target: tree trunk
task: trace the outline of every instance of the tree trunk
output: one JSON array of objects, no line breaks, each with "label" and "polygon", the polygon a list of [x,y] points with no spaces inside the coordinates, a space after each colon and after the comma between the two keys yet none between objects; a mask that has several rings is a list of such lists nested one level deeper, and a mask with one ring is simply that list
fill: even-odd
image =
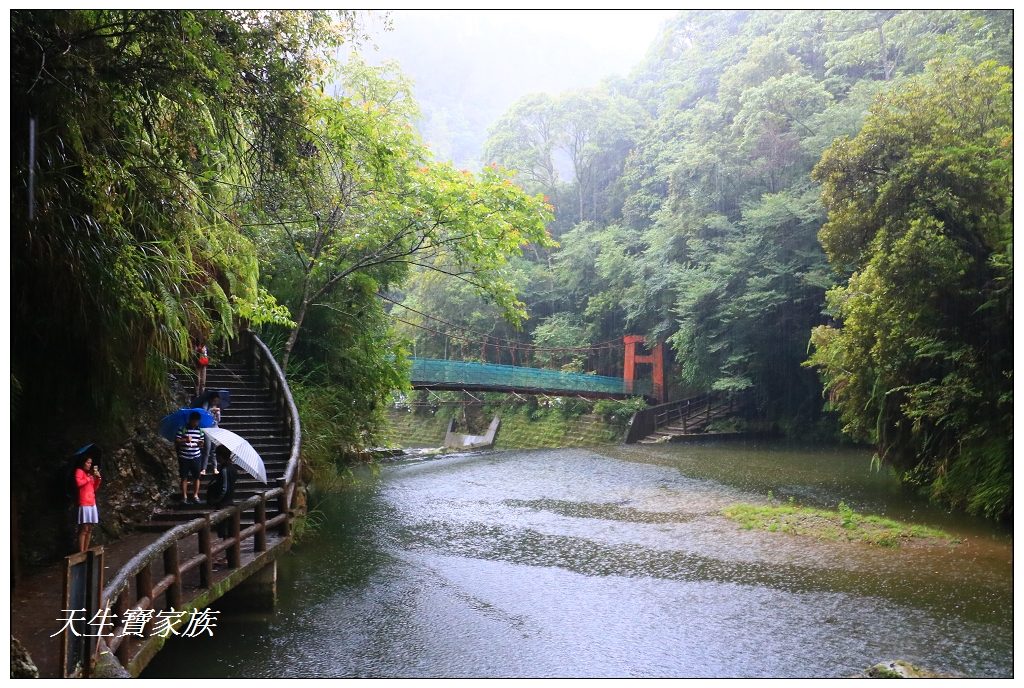
[{"label": "tree trunk", "polygon": [[311,301],[309,294],[310,289],[308,279],[303,290],[303,296],[301,301],[299,310],[295,317],[296,326],[289,335],[288,339],[285,345],[281,363],[281,370],[286,373],[290,357],[298,338],[303,321]]}]

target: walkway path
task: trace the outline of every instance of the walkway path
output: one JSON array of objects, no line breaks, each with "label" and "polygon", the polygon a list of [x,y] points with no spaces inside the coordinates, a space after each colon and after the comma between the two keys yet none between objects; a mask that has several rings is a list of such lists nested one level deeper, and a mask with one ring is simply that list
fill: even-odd
[{"label": "walkway path", "polygon": [[[64,560],[33,571],[24,571],[11,598],[11,633],[22,642],[43,678],[60,678],[60,660],[61,636],[48,637],[61,629],[63,580]],[[140,550],[159,538],[159,533],[144,533],[129,536],[104,547],[104,579],[109,578]]]}]

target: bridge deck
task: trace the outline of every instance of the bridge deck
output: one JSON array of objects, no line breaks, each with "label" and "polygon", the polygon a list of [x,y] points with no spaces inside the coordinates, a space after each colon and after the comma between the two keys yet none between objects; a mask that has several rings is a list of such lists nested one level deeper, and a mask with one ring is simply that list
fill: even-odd
[{"label": "bridge deck", "polygon": [[576,395],[596,397],[620,397],[649,395],[651,391],[650,382],[628,382],[621,378],[526,367],[470,362],[417,358],[412,358],[412,386],[417,389],[466,390],[530,393],[542,393],[554,395]]}]

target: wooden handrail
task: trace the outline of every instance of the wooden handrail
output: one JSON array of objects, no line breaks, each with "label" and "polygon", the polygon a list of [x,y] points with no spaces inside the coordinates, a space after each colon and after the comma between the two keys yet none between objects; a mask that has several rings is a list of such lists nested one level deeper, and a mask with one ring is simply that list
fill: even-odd
[{"label": "wooden handrail", "polygon": [[253,366],[265,379],[277,403],[284,408],[286,420],[292,433],[292,443],[288,463],[283,477],[285,482],[289,487],[289,503],[291,499],[291,492],[298,469],[301,446],[301,427],[298,411],[283,372],[267,346],[252,331],[246,331],[246,335],[250,338],[252,355],[259,364]]},{"label": "wooden handrail", "polygon": [[635,413],[632,418],[623,439],[624,444],[635,443],[668,424],[673,420],[677,420],[686,424],[687,418],[687,411],[696,408],[710,407],[711,402],[720,395],[712,392],[708,392],[695,396],[649,407]]}]

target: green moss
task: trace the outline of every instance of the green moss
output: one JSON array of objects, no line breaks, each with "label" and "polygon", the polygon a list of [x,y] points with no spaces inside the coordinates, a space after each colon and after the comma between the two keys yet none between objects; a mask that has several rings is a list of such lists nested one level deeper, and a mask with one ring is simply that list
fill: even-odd
[{"label": "green moss", "polygon": [[747,530],[756,528],[769,531],[811,536],[825,540],[859,542],[882,547],[896,547],[913,540],[944,540],[952,544],[960,541],[940,530],[926,526],[907,524],[878,516],[859,514],[841,502],[836,510],[826,510],[800,506],[791,501],[782,505],[759,505],[743,503],[731,505],[720,512]]}]

